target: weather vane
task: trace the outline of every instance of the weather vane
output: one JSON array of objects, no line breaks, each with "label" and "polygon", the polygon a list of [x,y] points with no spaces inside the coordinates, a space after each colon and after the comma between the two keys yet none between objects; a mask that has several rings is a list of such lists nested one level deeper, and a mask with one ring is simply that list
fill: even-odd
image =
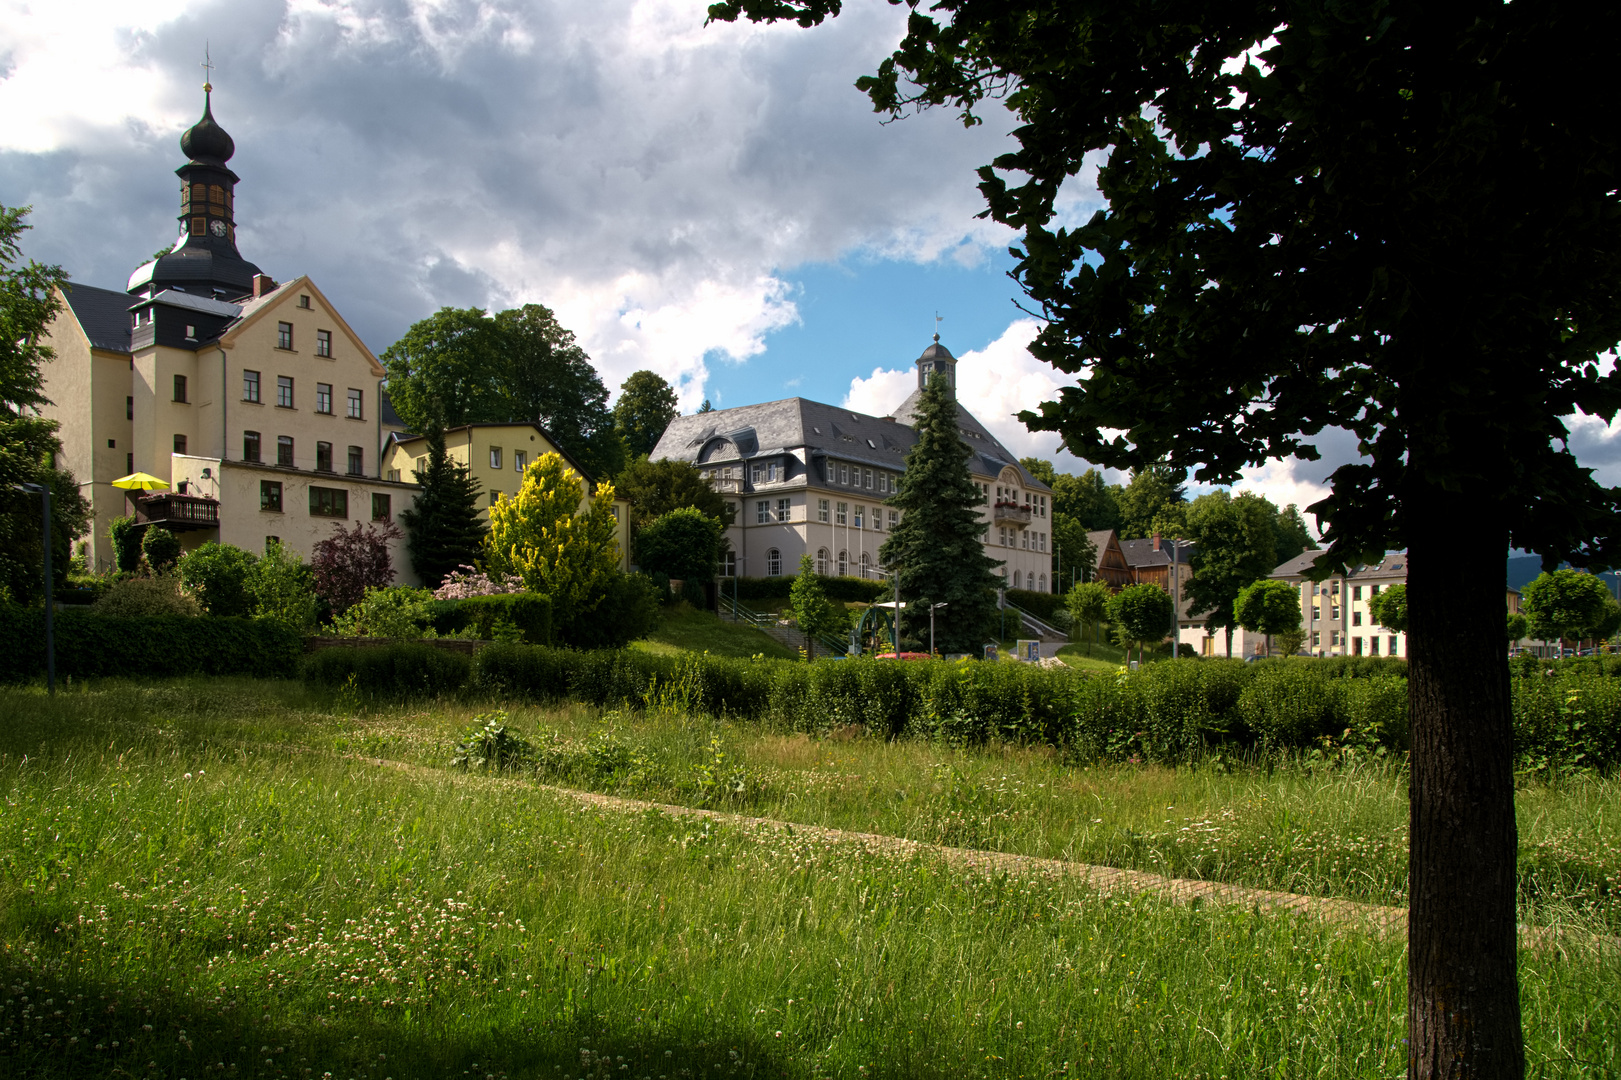
[{"label": "weather vane", "polygon": [[208,43],[205,41],[205,61],[201,66],[206,70],[204,87],[205,93],[211,93],[211,78],[212,66]]},{"label": "weather vane", "polygon": [[940,339],[939,330],[939,324],[943,321],[943,317],[939,316],[937,312],[934,318],[936,324],[935,328],[934,341],[938,343]]}]

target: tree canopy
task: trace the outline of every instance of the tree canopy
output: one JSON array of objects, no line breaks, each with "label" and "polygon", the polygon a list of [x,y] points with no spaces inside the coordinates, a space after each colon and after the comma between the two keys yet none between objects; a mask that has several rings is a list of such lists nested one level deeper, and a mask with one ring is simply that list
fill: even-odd
[{"label": "tree canopy", "polygon": [[1186,538],[1195,542],[1191,562],[1193,572],[1185,587],[1195,612],[1205,613],[1207,631],[1224,630],[1227,656],[1231,656],[1232,629],[1239,625],[1233,606],[1243,588],[1268,575],[1283,560],[1278,557],[1278,544],[1282,515],[1270,501],[1252,493],[1242,493],[1235,497],[1222,489],[1195,499],[1186,510]]},{"label": "tree canopy", "polygon": [[[1591,118],[1615,113],[1621,89],[1607,72],[1621,11],[1568,1],[1394,6],[1381,0],[1256,2],[1215,6],[1183,0],[942,0],[926,8],[914,0],[904,39],[874,74],[857,81],[881,113],[949,104],[971,125],[988,98],[1011,112],[1018,146],[979,170],[989,217],[1020,232],[1015,276],[1045,321],[1030,351],[1074,380],[1024,421],[1060,433],[1070,452],[1109,468],[1170,465],[1205,483],[1228,483],[1273,458],[1315,459],[1325,427],[1352,432],[1361,455],[1329,475],[1330,495],[1313,506],[1327,547],[1315,570],[1326,576],[1397,548],[1412,555],[1409,684],[1412,737],[1409,947],[1409,1071],[1416,1076],[1520,1077],[1525,1067],[1517,982],[1515,833],[1509,681],[1499,631],[1502,564],[1511,541],[1555,564],[1606,567],[1621,556],[1621,489],[1603,487],[1573,457],[1564,418],[1578,411],[1610,421],[1621,411],[1621,376],[1599,360],[1621,340],[1620,130]],[[722,0],[709,16],[817,24],[841,10],[841,0]],[[1091,166],[1106,206],[1073,229],[1057,205],[1066,186]]]},{"label": "tree canopy", "polygon": [[1272,636],[1296,633],[1302,626],[1302,612],[1299,593],[1295,587],[1283,581],[1272,579],[1257,580],[1240,591],[1234,602],[1235,622],[1248,630],[1266,635],[1269,656]]},{"label": "tree canopy", "polygon": [[715,577],[717,562],[722,550],[722,523],[693,507],[683,507],[669,511],[640,529],[635,538],[636,560],[643,573],[662,573],[668,578],[701,583]]},{"label": "tree canopy", "polygon": [[1530,636],[1542,640],[1579,640],[1605,636],[1607,617],[1615,601],[1608,589],[1597,576],[1566,568],[1543,573],[1522,589],[1522,609],[1527,618]]},{"label": "tree canopy", "polygon": [[1172,466],[1156,464],[1134,470],[1128,484],[1118,493],[1119,521],[1118,530],[1122,539],[1140,539],[1159,534],[1167,536],[1184,536],[1187,505],[1184,493],[1185,472]]},{"label": "tree canopy", "polygon": [[[1128,646],[1137,645],[1140,659],[1144,645],[1162,641],[1173,629],[1175,618],[1174,604],[1168,592],[1151,583],[1141,583],[1125,587],[1109,599],[1107,607],[1108,616],[1123,644]],[[1085,604],[1086,594],[1082,594],[1081,602]]]},{"label": "tree canopy", "polygon": [[673,459],[652,460],[642,457],[631,462],[615,481],[617,493],[632,502],[632,531],[643,527],[652,520],[684,507],[693,507],[726,526],[731,525],[735,516],[734,506],[716,492],[697,467],[687,462]]},{"label": "tree canopy", "polygon": [[678,414],[676,393],[669,383],[656,373],[649,370],[636,371],[624,381],[613,411],[618,432],[628,454],[632,457],[644,457],[650,454],[669,423]]},{"label": "tree canopy", "polygon": [[380,358],[387,370],[389,399],[408,429],[421,434],[462,424],[532,422],[543,425],[562,448],[596,476],[610,476],[623,466],[625,455],[607,404],[607,391],[588,356],[545,305],[531,304],[491,315],[480,308],[444,308],[411,326]]}]

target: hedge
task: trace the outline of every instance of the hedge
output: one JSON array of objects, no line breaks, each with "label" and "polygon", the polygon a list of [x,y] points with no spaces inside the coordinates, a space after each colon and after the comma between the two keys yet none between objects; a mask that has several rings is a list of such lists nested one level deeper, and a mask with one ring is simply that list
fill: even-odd
[{"label": "hedge", "polygon": [[307,683],[330,688],[348,688],[375,697],[394,698],[431,697],[454,693],[468,683],[471,661],[467,655],[415,642],[397,642],[384,646],[326,649],[310,654],[303,659],[302,676]]},{"label": "hedge", "polygon": [[1057,594],[1018,589],[1008,589],[1005,594],[1009,602],[1028,611],[1045,621],[1051,621],[1059,611],[1067,611],[1065,597]]},{"label": "hedge", "polygon": [[[117,617],[96,615],[89,610],[58,610],[54,622],[57,677],[151,677],[202,674],[290,677],[297,673],[303,642],[299,632],[278,622],[238,618],[166,616]],[[44,611],[11,606],[0,612],[0,682],[18,682],[42,676],[45,672]]]},{"label": "hedge", "polygon": [[495,623],[503,619],[519,630],[525,643],[539,645],[550,644],[552,640],[552,608],[549,596],[529,593],[514,593],[471,597],[454,601],[435,601],[433,626],[436,632],[446,636],[472,626],[479,639],[493,639]]},{"label": "hedge", "polygon": [[[825,595],[831,600],[870,603],[889,598],[892,587],[886,581],[865,579],[851,576],[819,576]],[[728,597],[735,595],[738,600],[780,599],[788,596],[795,574],[773,577],[741,577],[720,579],[720,592]]]}]

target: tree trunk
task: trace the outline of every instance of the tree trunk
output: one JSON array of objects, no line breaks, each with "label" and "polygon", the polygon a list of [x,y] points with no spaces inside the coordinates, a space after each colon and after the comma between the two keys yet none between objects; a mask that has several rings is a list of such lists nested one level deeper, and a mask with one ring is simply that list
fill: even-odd
[{"label": "tree trunk", "polygon": [[1480,499],[1430,489],[1404,499],[1408,553],[1410,756],[1409,1076],[1415,1080],[1435,1078],[1522,1078],[1524,1053],[1517,979],[1516,882],[1517,833],[1514,812],[1512,731],[1509,674],[1496,628],[1504,619],[1503,578],[1508,536]]}]

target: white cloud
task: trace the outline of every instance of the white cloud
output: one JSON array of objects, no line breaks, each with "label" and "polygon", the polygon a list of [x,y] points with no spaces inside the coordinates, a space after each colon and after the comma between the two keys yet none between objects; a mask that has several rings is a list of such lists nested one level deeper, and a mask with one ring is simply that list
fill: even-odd
[{"label": "white cloud", "polygon": [[178,134],[197,117],[203,40],[214,52],[215,115],[237,141],[239,247],[273,277],[311,274],[376,350],[435,307],[547,302],[577,334],[613,388],[633,369],[651,367],[679,385],[684,407],[701,401],[707,356],[742,361],[761,352],[767,334],[799,318],[782,276],[786,269],[863,252],[921,262],[945,257],[970,264],[1010,239],[1007,230],[974,218],[982,206],[973,170],[1004,146],[997,120],[967,132],[943,109],[883,127],[852,83],[886,56],[904,30],[905,9],[863,4],[811,33],[789,26],[705,25],[703,0],[182,0],[139,3],[0,7],[0,182],[9,202],[35,204],[29,254],[59,262],[86,283],[116,287],[174,228]]}]

